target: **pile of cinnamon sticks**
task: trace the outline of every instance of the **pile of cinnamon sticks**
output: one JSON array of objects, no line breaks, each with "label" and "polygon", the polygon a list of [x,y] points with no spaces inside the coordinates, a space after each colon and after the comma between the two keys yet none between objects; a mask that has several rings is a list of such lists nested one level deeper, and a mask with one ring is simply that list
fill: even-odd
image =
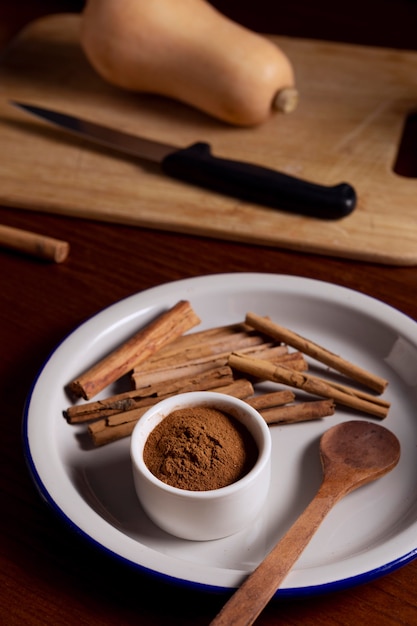
[{"label": "pile of cinnamon sticks", "polygon": [[[332,416],[338,403],[382,420],[388,413],[390,404],[380,397],[388,385],[387,381],[349,362],[307,339],[273,322],[268,318],[248,312],[243,322],[189,333],[200,321],[188,301],[181,301],[149,324],[108,356],[70,383],[69,390],[78,398],[84,398],[87,402],[72,405],[63,412],[69,424],[85,423],[94,445],[100,446],[130,435],[136,423],[151,405],[175,394],[192,391],[211,390],[241,398],[259,411],[268,424],[286,424]],[[323,364],[359,385],[352,386],[308,374],[307,356]],[[125,375],[130,375],[132,390],[95,401],[91,401],[95,395]],[[259,382],[270,381],[277,384],[273,391],[264,392]],[[371,392],[363,391],[366,386]]]}]

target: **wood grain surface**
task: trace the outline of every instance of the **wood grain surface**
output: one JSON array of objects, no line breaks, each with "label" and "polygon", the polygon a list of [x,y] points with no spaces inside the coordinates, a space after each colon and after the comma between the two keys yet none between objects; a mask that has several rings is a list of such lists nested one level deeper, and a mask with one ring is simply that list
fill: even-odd
[{"label": "wood grain surface", "polygon": [[[11,47],[0,65],[0,125],[3,147],[0,157],[0,201],[7,205],[88,218],[319,253],[341,257],[404,265],[417,265],[416,179],[398,175],[393,170],[404,125],[417,100],[417,53],[283,37],[273,39],[293,60],[301,97],[298,109],[290,115],[277,114],[257,128],[235,129],[183,105],[162,97],[122,93],[97,77],[88,64],[78,44],[79,17],[74,15],[49,16],[29,25]],[[198,141],[209,141],[215,155],[259,164],[308,180],[330,186],[346,181],[354,185],[359,203],[352,215],[337,221],[297,216],[206,191],[165,177],[154,166],[92,146],[13,109],[9,101],[14,99],[54,108],[183,148]]]},{"label": "wood grain surface", "polygon": [[[0,223],[32,231],[71,243],[71,252],[65,263],[53,264],[7,250],[0,249],[0,392],[2,412],[2,435],[0,439],[0,482],[2,509],[0,528],[0,623],[9,626],[71,626],[76,623],[91,626],[201,626],[209,624],[224,602],[225,597],[177,588],[146,574],[133,573],[68,530],[47,507],[34,487],[22,453],[21,422],[25,400],[41,366],[58,343],[79,324],[108,305],[141,290],[181,278],[226,272],[256,271],[310,277],[353,288],[381,300],[417,320],[417,269],[412,266],[396,266],[247,243],[93,220],[48,213],[40,202],[37,210],[22,210],[6,205],[0,207]],[[280,36],[327,38],[331,41],[417,50],[417,3],[413,0],[356,0],[337,7],[323,0],[315,2],[280,3],[264,0],[255,3],[219,0],[215,3],[245,23]],[[417,623],[417,561],[412,561],[386,576],[353,588],[313,598],[271,602],[256,622],[261,626],[285,625],[322,626],[350,626],[355,623],[383,626],[410,626]],[[3,40],[16,41],[9,35],[19,29],[16,25],[34,17],[34,6],[40,14],[58,9],[59,2],[34,1],[21,3],[4,3],[0,9]],[[2,59],[13,48],[2,49]]]}]

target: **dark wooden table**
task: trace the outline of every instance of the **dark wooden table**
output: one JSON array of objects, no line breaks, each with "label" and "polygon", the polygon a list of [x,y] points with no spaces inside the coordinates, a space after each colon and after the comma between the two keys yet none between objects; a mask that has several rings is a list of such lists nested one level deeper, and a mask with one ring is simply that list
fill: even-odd
[{"label": "dark wooden table", "polygon": [[[1,530],[0,535],[0,623],[9,625],[73,625],[199,625],[207,624],[224,602],[222,597],[181,590],[135,573],[96,552],[67,530],[41,501],[31,481],[24,461],[21,439],[21,419],[25,398],[36,375],[51,350],[79,323],[106,306],[143,289],[177,279],[214,273],[252,271],[312,277],[353,288],[382,300],[417,320],[417,268],[382,266],[188,236],[86,221],[0,207],[0,223],[41,232],[71,242],[71,257],[61,265],[50,264],[0,249],[0,364],[2,433],[0,439]],[[417,49],[417,3],[410,0],[351,1],[344,6],[324,1],[294,3],[259,0],[255,3],[217,0],[215,4],[234,18],[263,32]],[[261,624],[349,625],[353,624],[406,625],[417,624],[417,560],[384,577],[349,590],[311,599],[270,603],[257,622]],[[5,3],[0,12],[2,45],[29,19],[54,10],[79,9],[80,2],[39,2]]]}]

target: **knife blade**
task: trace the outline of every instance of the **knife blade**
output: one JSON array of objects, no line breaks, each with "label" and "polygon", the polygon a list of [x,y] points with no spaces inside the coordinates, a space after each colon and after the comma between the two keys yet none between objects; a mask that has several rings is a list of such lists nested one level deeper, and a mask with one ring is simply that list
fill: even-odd
[{"label": "knife blade", "polygon": [[350,214],[356,206],[356,191],[349,183],[344,182],[331,186],[321,185],[255,164],[218,157],[212,154],[210,144],[203,142],[197,142],[186,148],[182,148],[134,135],[84,119],[50,109],[11,100],[11,104],[68,132],[121,153],[157,163],[164,175],[219,193],[284,211],[324,219],[339,219]]}]

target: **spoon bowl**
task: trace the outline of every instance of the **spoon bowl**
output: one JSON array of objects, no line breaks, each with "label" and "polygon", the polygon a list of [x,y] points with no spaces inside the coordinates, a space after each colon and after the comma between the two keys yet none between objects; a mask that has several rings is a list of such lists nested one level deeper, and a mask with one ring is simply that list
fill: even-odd
[{"label": "spoon bowl", "polygon": [[337,480],[340,489],[339,498],[353,490],[384,475],[394,468],[400,457],[400,444],[396,436],[390,430],[368,421],[359,420],[340,423],[326,431],[320,441],[320,454],[325,481]]},{"label": "spoon bowl", "polygon": [[323,482],[312,501],[291,527],[249,577],[242,584],[211,623],[211,626],[250,626],[273,595],[303,551],[326,516],[335,504],[343,497],[357,488],[385,475],[397,465],[400,457],[400,443],[394,434],[384,427],[367,421],[353,420],[336,425],[325,432],[320,441],[320,454],[323,470]]}]

